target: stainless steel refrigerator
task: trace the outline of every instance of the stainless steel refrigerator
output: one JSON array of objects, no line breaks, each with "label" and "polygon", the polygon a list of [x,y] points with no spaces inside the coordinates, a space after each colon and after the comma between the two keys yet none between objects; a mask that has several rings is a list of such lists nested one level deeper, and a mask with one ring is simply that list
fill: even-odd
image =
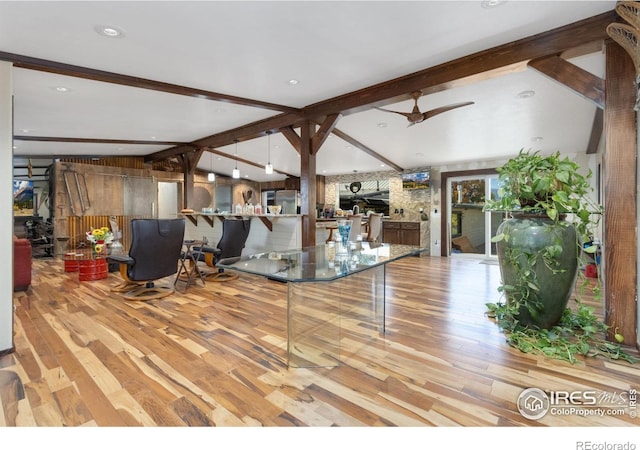
[{"label": "stainless steel refrigerator", "polygon": [[297,190],[277,190],[275,193],[275,205],[282,205],[281,214],[297,214]]}]

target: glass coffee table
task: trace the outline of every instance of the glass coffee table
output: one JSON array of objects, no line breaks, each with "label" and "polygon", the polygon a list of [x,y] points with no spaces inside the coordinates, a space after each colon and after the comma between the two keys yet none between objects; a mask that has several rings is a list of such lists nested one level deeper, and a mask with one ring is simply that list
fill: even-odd
[{"label": "glass coffee table", "polygon": [[259,253],[219,262],[219,267],[287,283],[287,362],[290,367],[327,367],[336,366],[348,356],[362,350],[373,340],[385,333],[385,264],[405,257],[418,255],[428,249],[414,246],[360,242],[349,242],[346,247],[336,243],[336,247],[325,244],[307,248],[284,251]]}]

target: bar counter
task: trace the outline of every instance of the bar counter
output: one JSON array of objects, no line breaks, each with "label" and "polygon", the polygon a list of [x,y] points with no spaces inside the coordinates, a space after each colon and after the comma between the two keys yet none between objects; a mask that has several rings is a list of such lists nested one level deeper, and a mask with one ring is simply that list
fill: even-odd
[{"label": "bar counter", "polygon": [[302,214],[250,214],[252,215],[206,213],[194,212],[192,213],[182,213],[178,216],[187,218],[185,233],[185,239],[207,239],[209,246],[216,246],[221,237],[222,231],[222,221],[228,218],[251,218],[251,227],[243,254],[252,254],[267,251],[282,251],[293,248],[300,248],[302,244]]}]

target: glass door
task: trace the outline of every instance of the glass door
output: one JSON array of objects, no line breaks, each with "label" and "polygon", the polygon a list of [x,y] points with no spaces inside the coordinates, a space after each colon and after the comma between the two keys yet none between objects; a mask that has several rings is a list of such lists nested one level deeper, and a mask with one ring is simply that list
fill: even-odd
[{"label": "glass door", "polygon": [[498,192],[498,180],[497,175],[475,175],[469,176],[452,177],[448,180],[447,195],[450,211],[448,222],[450,241],[450,255],[461,254],[473,254],[489,256],[496,256],[495,244],[490,241],[499,225],[502,221],[503,213],[483,212],[486,198],[497,198]]}]

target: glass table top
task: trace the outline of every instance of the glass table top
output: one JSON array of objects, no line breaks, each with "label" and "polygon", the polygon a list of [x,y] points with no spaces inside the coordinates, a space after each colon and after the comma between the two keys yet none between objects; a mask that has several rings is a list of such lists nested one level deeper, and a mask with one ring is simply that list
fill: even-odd
[{"label": "glass table top", "polygon": [[218,262],[217,267],[235,270],[289,282],[329,281],[337,279],[408,256],[420,254],[428,249],[414,246],[391,244],[376,244],[365,242],[351,242],[345,247],[336,243],[335,248],[325,243],[314,247],[283,251],[260,253]]}]

